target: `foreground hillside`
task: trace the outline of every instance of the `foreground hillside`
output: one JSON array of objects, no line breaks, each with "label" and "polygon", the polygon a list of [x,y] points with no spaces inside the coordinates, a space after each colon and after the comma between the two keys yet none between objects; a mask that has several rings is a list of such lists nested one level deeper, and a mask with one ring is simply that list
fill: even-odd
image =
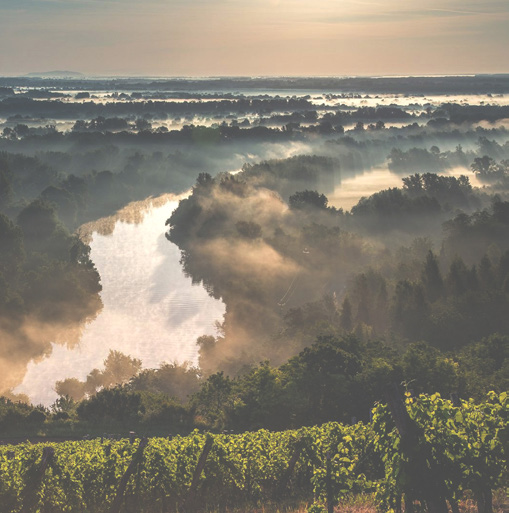
[{"label": "foreground hillside", "polygon": [[484,402],[477,405],[470,401],[449,402],[438,395],[413,397],[407,392],[404,402],[397,390],[387,392],[388,406],[380,404],[374,409],[371,423],[348,426],[335,423],[280,432],[263,430],[241,434],[200,434],[197,430],[185,437],[120,440],[100,439],[56,444],[5,446],[0,450],[0,500],[3,512],[38,511],[57,513],[68,511],[75,513],[124,512],[221,511],[270,503],[283,504],[290,499],[311,504],[307,511],[317,513],[352,496],[373,495],[380,511],[401,511],[402,499],[408,512],[415,508],[447,512],[447,502],[453,511],[459,511],[458,503],[468,491],[476,498],[479,513],[492,512],[492,491],[508,485],[507,455],[509,450],[509,394],[489,394]]}]

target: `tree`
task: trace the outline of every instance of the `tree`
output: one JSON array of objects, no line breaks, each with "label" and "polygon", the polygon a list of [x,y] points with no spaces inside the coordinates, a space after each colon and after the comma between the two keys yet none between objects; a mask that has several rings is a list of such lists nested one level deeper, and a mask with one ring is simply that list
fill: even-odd
[{"label": "tree", "polygon": [[41,192],[40,196],[42,199],[55,206],[58,214],[58,217],[64,221],[68,227],[72,227],[76,226],[77,205],[72,194],[68,191],[59,187],[49,186]]},{"label": "tree", "polygon": [[261,226],[257,223],[249,221],[239,221],[235,224],[238,233],[243,237],[249,239],[256,239],[261,237],[262,231]]},{"label": "tree", "polygon": [[451,359],[446,357],[437,349],[423,342],[415,343],[409,345],[402,359],[402,367],[404,377],[409,387],[413,389],[415,394],[438,392],[447,397],[450,393],[458,391],[459,379],[456,365]]},{"label": "tree", "polygon": [[444,284],[438,264],[438,260],[431,250],[429,250],[426,259],[422,273],[422,282],[424,286],[428,300],[431,302],[435,302],[438,298],[442,296],[444,291]]},{"label": "tree", "polygon": [[298,355],[292,358],[281,368],[288,381],[287,387],[290,401],[292,401],[291,410],[298,425],[309,425],[321,423],[330,420],[345,420],[345,413],[351,410],[351,386],[354,377],[361,369],[359,342],[355,337],[349,335],[340,339],[333,336],[320,336],[312,346],[306,348]]},{"label": "tree", "polygon": [[370,290],[367,277],[365,273],[363,273],[355,277],[354,289],[353,294],[357,304],[356,322],[360,324],[362,323],[368,325],[370,324],[371,298]]},{"label": "tree", "polygon": [[8,206],[11,200],[13,195],[13,191],[11,183],[9,176],[9,169],[6,162],[5,165],[0,159],[0,210]]},{"label": "tree", "polygon": [[60,225],[54,208],[48,202],[41,200],[35,200],[22,210],[18,215],[17,220],[18,224],[22,230],[26,241],[46,241],[52,237],[57,229]]},{"label": "tree", "polygon": [[496,283],[495,273],[492,265],[491,261],[486,254],[482,257],[478,269],[478,276],[481,284],[484,289],[491,291],[495,287]]},{"label": "tree", "polygon": [[480,180],[491,181],[502,178],[504,174],[503,170],[497,164],[494,159],[488,156],[487,154],[482,157],[476,157],[470,167]]},{"label": "tree", "polygon": [[150,122],[143,118],[137,118],[134,124],[135,129],[139,132],[145,131],[149,131],[153,128]]},{"label": "tree", "polygon": [[105,367],[104,371],[97,369],[93,369],[87,376],[86,381],[81,381],[75,378],[70,378],[56,382],[55,389],[60,396],[68,396],[77,401],[81,401],[85,396],[90,397],[94,395],[101,389],[106,389],[118,385],[124,385],[141,371],[142,361],[114,350],[110,350],[108,356],[103,362]]},{"label": "tree", "polygon": [[289,197],[289,205],[291,209],[297,210],[301,210],[313,208],[320,209],[327,209],[328,201],[327,197],[323,194],[321,194],[316,191],[304,190],[306,191],[297,192]]},{"label": "tree", "polygon": [[62,398],[67,397],[74,401],[81,401],[85,396],[85,383],[76,378],[67,378],[61,381],[57,381],[55,384],[55,390],[58,395]]},{"label": "tree", "polygon": [[402,280],[397,283],[394,298],[394,324],[403,336],[414,340],[418,340],[422,338],[425,325],[429,312],[429,306],[426,300],[423,286],[419,283],[414,283],[407,280]]},{"label": "tree", "polygon": [[5,275],[6,279],[13,279],[19,272],[25,256],[22,233],[19,227],[15,226],[13,222],[6,216],[0,213],[0,273]]},{"label": "tree", "polygon": [[194,367],[191,367],[187,364],[180,365],[176,363],[171,364],[163,364],[157,369],[148,369],[142,371],[130,380],[129,385],[130,389],[142,392],[149,392],[164,395],[175,398],[181,402],[187,401],[188,397],[198,391],[200,383],[200,370]]},{"label": "tree", "polygon": [[254,368],[240,379],[235,382],[235,403],[234,407],[235,427],[240,430],[263,428],[277,430],[285,429],[289,424],[288,400],[285,393],[282,373],[279,369],[270,367],[269,362],[264,362]]},{"label": "tree", "polygon": [[83,401],[78,405],[77,410],[78,417],[82,420],[89,421],[107,421],[124,422],[129,421],[133,422],[140,420],[144,411],[141,394],[118,387],[113,389],[106,389],[102,390],[92,397]]},{"label": "tree", "polygon": [[57,398],[50,408],[52,413],[55,420],[64,419],[68,419],[75,411],[76,407],[76,403],[71,397],[67,396]]},{"label": "tree", "polygon": [[232,382],[228,376],[225,376],[223,371],[210,376],[203,384],[200,390],[193,398],[193,403],[196,407],[197,413],[203,416],[206,420],[208,424],[216,429],[221,430],[227,426],[229,415],[232,409],[233,403],[231,395],[233,386]]},{"label": "tree", "polygon": [[468,289],[468,270],[464,262],[460,257],[456,257],[450,265],[449,272],[446,279],[447,289],[449,294],[453,295],[458,296],[465,293]]},{"label": "tree", "polygon": [[351,331],[353,327],[352,316],[352,307],[348,296],[346,296],[343,301],[341,311],[340,320],[340,324],[343,329],[347,332]]},{"label": "tree", "polygon": [[119,351],[110,350],[108,356],[104,361],[105,369],[103,373],[103,385],[105,388],[110,387],[113,385],[125,384],[140,371],[142,364],[141,360],[132,357],[124,354]]},{"label": "tree", "polygon": [[216,182],[215,181],[209,173],[201,172],[201,174],[200,172],[196,181],[196,187],[207,187],[212,185]]}]

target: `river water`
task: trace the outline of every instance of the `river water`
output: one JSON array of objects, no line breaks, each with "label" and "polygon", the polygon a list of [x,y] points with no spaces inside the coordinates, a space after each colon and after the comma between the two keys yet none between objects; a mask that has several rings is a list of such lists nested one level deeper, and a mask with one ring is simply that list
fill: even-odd
[{"label": "river water", "polygon": [[[15,389],[16,393],[26,393],[34,404],[51,404],[58,397],[53,388],[56,381],[71,377],[83,380],[93,368],[103,368],[102,364],[111,349],[141,359],[145,368],[156,368],[163,362],[189,362],[196,365],[198,355],[196,340],[200,335],[216,335],[216,322],[222,322],[225,307],[223,303],[210,297],[201,285],[193,285],[180,268],[180,250],[165,238],[165,222],[183,196],[166,195],[160,198],[131,204],[113,217],[100,220],[83,227],[82,234],[91,246],[91,257],[101,277],[103,309],[95,319],[85,327],[79,347],[71,349],[54,343],[51,355],[38,362],[30,363],[23,383]],[[401,186],[401,177],[393,174],[385,167],[380,167],[341,181],[328,195],[330,204],[348,210],[363,196],[367,196],[384,188]],[[467,171],[457,168],[448,173],[457,176]]]},{"label": "river water", "polygon": [[51,355],[38,363],[30,363],[24,381],[14,392],[27,394],[34,403],[50,404],[58,397],[53,388],[56,381],[71,377],[83,380],[92,369],[100,368],[110,349],[141,359],[145,368],[156,368],[163,362],[184,362],[197,363],[196,338],[204,334],[215,334],[215,323],[222,320],[225,308],[223,303],[210,297],[202,286],[192,284],[181,270],[179,249],[165,238],[165,222],[177,205],[179,200],[168,198],[168,202],[161,202],[144,212],[146,205],[142,208],[135,205],[132,209],[137,214],[126,220],[107,220],[106,231],[100,222],[94,223],[96,228],[103,232],[113,231],[110,235],[93,231],[91,243],[91,256],[101,276],[103,309],[94,321],[85,327],[79,347],[72,349],[54,344]]}]

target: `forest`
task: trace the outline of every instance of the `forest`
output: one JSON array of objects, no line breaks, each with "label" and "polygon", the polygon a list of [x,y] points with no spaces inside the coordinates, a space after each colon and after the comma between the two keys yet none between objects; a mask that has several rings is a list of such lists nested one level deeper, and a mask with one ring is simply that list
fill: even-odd
[{"label": "forest", "polygon": [[[396,79],[267,79],[261,86],[258,79],[205,81],[99,81],[1,78],[0,84],[0,395],[0,438],[10,441],[92,438],[131,431],[152,437],[171,436],[192,445],[197,460],[207,437],[214,436],[216,455],[235,476],[239,498],[244,486],[258,487],[261,501],[274,497],[271,485],[247,478],[230,452],[232,440],[219,437],[268,430],[309,444],[296,457],[297,479],[320,508],[325,496],[326,457],[318,451],[315,431],[322,425],[344,440],[345,453],[332,463],[341,467],[339,458],[360,458],[359,451],[374,451],[367,468],[336,482],[336,497],[376,491],[380,507],[398,509],[397,502],[412,493],[388,462],[395,463],[393,422],[386,407],[388,390],[396,383],[415,422],[425,431],[435,453],[446,446],[458,480],[447,484],[449,505],[467,489],[489,501],[483,493],[507,487],[507,395],[509,388],[509,114],[507,76],[478,76],[471,80],[455,77],[430,80]],[[81,338],[88,325],[101,315],[103,283],[82,225],[110,216],[131,203],[168,193],[185,194],[160,230],[166,244],[177,245],[183,274],[226,306],[214,336],[206,333],[189,343],[197,346],[197,361],[175,361],[169,348],[167,360],[148,368],[139,356],[111,348],[102,366],[46,383],[58,396],[52,404],[32,404],[30,397],[16,391],[30,366],[51,357],[57,346],[79,350]],[[496,411],[487,432],[493,435],[493,476],[480,492],[469,473],[468,433],[458,408]],[[444,417],[454,415],[454,431],[465,445],[456,456],[453,442],[428,433],[427,421],[439,410]],[[343,203],[342,186],[383,169],[391,184],[359,192],[350,203]],[[0,496],[20,504],[12,489],[0,487]],[[284,461],[291,459],[294,446],[285,439]],[[218,494],[213,507],[227,508],[226,499]],[[135,452],[110,445],[122,458]],[[10,465],[6,451],[0,453],[0,466]],[[378,449],[360,443],[366,439],[377,439]],[[225,482],[233,478],[217,473],[213,479]],[[278,469],[270,479],[283,479]]]}]

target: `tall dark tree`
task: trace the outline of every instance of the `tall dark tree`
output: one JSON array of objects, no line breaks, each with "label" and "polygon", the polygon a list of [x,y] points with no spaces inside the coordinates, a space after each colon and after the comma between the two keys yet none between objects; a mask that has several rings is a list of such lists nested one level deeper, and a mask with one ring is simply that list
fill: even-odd
[{"label": "tall dark tree", "polygon": [[424,289],[420,283],[414,283],[407,280],[403,280],[397,283],[395,291],[393,312],[394,326],[401,335],[412,340],[419,340],[423,338],[423,333],[429,312],[429,305],[426,299]]},{"label": "tall dark tree", "polygon": [[13,279],[18,273],[25,257],[22,233],[20,228],[15,225],[8,217],[0,213],[0,272],[8,279]]},{"label": "tall dark tree", "polygon": [[461,295],[467,291],[469,279],[469,273],[467,268],[463,260],[459,256],[453,260],[450,266],[449,272],[446,279],[447,289],[449,294],[457,296]]},{"label": "tall dark tree", "polygon": [[434,302],[444,294],[444,285],[442,276],[439,267],[437,258],[431,250],[429,250],[426,259],[422,273],[422,281],[427,297],[430,302]]},{"label": "tall dark tree", "polygon": [[13,192],[12,186],[8,175],[8,171],[7,164],[4,164],[0,159],[0,210],[6,207],[10,202],[12,198]]},{"label": "tall dark tree", "polygon": [[362,273],[355,278],[354,295],[357,305],[357,310],[355,319],[357,324],[358,323],[370,324],[370,311],[371,302],[369,284],[366,274]]},{"label": "tall dark tree", "polygon": [[484,255],[479,264],[478,270],[477,274],[482,288],[488,290],[494,289],[496,283],[496,279],[495,274],[491,261],[487,255]]},{"label": "tall dark tree", "polygon": [[352,311],[352,307],[348,296],[346,296],[343,301],[341,309],[340,322],[341,328],[347,332],[351,332],[353,328]]}]

